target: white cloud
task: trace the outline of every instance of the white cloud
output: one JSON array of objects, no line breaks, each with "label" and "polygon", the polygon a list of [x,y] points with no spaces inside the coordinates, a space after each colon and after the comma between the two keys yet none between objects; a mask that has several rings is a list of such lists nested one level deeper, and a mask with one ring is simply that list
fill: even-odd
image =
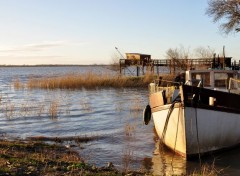
[{"label": "white cloud", "polygon": [[24,64],[28,65],[43,64],[63,64],[67,63],[68,59],[67,57],[55,55],[49,55],[37,56],[33,55],[31,56],[10,56],[6,58],[5,56],[0,56],[0,61],[1,59],[0,66],[1,64],[12,65],[20,65]]},{"label": "white cloud", "polygon": [[50,41],[46,42],[33,44],[29,44],[24,46],[25,48],[25,49],[33,51],[37,51],[46,49],[54,47],[64,46],[66,43],[63,41]]},{"label": "white cloud", "polygon": [[62,41],[45,41],[45,42],[29,44],[20,46],[14,46],[4,47],[0,47],[0,53],[6,53],[10,54],[19,53],[32,52],[36,52],[46,50],[50,48],[63,46],[66,45],[66,42]]}]

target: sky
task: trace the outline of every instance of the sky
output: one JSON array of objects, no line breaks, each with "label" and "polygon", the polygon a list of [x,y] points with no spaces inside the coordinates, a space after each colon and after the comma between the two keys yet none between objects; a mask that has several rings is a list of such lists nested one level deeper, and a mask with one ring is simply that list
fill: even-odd
[{"label": "sky", "polygon": [[0,0],[0,64],[12,65],[53,64],[109,64],[120,57],[115,47],[125,56],[125,53],[137,53],[150,54],[153,59],[166,59],[166,50],[182,47],[190,51],[200,47],[209,48],[221,55],[224,45],[226,55],[238,60],[240,59],[239,40],[240,34],[234,33],[227,35],[223,34],[219,29],[220,23],[213,23],[211,18],[205,14],[208,5],[206,0],[98,0]]}]

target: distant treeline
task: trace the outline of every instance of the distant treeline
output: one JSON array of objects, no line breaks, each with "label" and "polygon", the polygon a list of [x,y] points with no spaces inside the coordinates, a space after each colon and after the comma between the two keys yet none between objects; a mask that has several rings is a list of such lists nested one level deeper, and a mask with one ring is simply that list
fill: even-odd
[{"label": "distant treeline", "polygon": [[72,67],[78,66],[82,66],[80,67],[87,66],[110,66],[106,64],[100,64],[84,65],[76,65],[72,64],[74,65],[68,64],[70,65],[66,64],[48,64],[50,65],[46,64],[42,64],[38,65],[0,65],[0,67],[67,67],[74,66]]}]

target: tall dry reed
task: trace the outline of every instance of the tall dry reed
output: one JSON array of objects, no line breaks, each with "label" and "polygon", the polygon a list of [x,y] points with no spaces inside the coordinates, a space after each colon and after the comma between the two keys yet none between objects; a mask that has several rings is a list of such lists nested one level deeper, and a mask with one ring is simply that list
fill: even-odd
[{"label": "tall dry reed", "polygon": [[127,148],[125,150],[124,148],[122,159],[123,168],[123,172],[126,173],[130,170],[131,165],[133,161],[133,151],[131,149]]},{"label": "tall dry reed", "polygon": [[215,176],[222,175],[224,174],[224,170],[223,169],[219,170],[216,168],[215,163],[214,161],[211,165],[207,164],[202,165],[200,171],[195,171],[191,174],[189,175],[192,176]]},{"label": "tall dry reed", "polygon": [[18,90],[19,89],[23,88],[24,86],[24,84],[19,80],[21,79],[17,78],[13,81],[13,84],[14,88]]},{"label": "tall dry reed", "polygon": [[50,104],[49,110],[49,114],[52,119],[53,117],[53,119],[58,117],[59,111],[59,103],[56,101],[52,101]]},{"label": "tall dry reed", "polygon": [[33,88],[54,89],[58,89],[56,88],[65,89],[76,89],[83,88],[110,87],[114,87],[118,88],[123,87],[147,87],[150,82],[152,82],[155,77],[152,75],[148,75],[141,77],[129,77],[125,76],[104,74],[100,75],[91,72],[80,75],[78,74],[71,74],[57,77],[47,78],[39,78],[41,79],[34,78],[30,78],[28,82],[27,83],[28,88]]}]

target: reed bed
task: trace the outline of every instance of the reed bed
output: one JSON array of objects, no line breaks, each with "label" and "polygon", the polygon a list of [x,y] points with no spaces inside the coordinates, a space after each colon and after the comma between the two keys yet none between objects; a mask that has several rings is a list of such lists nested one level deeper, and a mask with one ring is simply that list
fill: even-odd
[{"label": "reed bed", "polygon": [[19,78],[15,79],[13,82],[14,88],[18,90],[19,89],[24,88],[24,84],[21,82]]},{"label": "reed bed", "polygon": [[50,104],[49,110],[49,114],[52,119],[57,118],[59,113],[60,113],[59,110],[59,103],[56,101],[52,101]]},{"label": "reed bed", "polygon": [[221,169],[220,170],[216,168],[214,161],[211,165],[207,164],[202,165],[200,171],[195,171],[191,174],[189,175],[192,176],[213,176],[224,175],[224,171],[225,170]]},{"label": "reed bed", "polygon": [[6,94],[7,95],[0,95],[0,117],[4,117],[10,119],[20,118],[25,117],[48,117],[54,120],[62,115],[69,115],[70,113],[70,106],[69,101],[67,96],[59,95],[54,94],[54,96],[49,95],[49,94],[45,95],[44,99],[38,101],[34,99],[34,96],[27,94],[28,95],[23,95],[23,99],[17,101],[11,98]]},{"label": "reed bed", "polygon": [[130,167],[133,161],[133,151],[131,149],[127,148],[125,150],[124,148],[122,159],[123,169],[124,173],[128,173],[128,172],[130,169]]},{"label": "reed bed", "polygon": [[[26,83],[21,82],[21,80],[17,78],[13,81],[13,85],[15,89],[20,89],[26,87],[30,89],[34,89],[38,88],[45,89],[80,89],[84,88],[88,89],[99,88],[106,88],[110,87],[114,88],[131,87],[147,87],[149,83],[158,78],[158,76],[150,73],[148,73],[143,76],[136,77],[136,76],[113,75],[105,74],[98,74],[91,72],[87,72],[89,73],[79,74],[68,74],[60,76],[54,77],[50,77],[38,78],[30,77]],[[172,80],[174,79],[174,75],[164,74],[166,75],[159,75],[161,76],[163,80]]]},{"label": "reed bed", "polygon": [[38,79],[36,78],[30,78],[27,83],[27,87],[31,89],[35,88],[50,89],[79,89],[84,88],[88,89],[95,88],[101,88],[112,87],[116,88],[127,87],[147,87],[149,83],[153,81],[156,77],[156,76],[149,74],[146,75],[141,77],[129,77],[125,76],[113,75],[104,74],[100,75],[90,72],[81,75],[77,74],[72,74],[60,76],[59,77],[43,78]]}]

